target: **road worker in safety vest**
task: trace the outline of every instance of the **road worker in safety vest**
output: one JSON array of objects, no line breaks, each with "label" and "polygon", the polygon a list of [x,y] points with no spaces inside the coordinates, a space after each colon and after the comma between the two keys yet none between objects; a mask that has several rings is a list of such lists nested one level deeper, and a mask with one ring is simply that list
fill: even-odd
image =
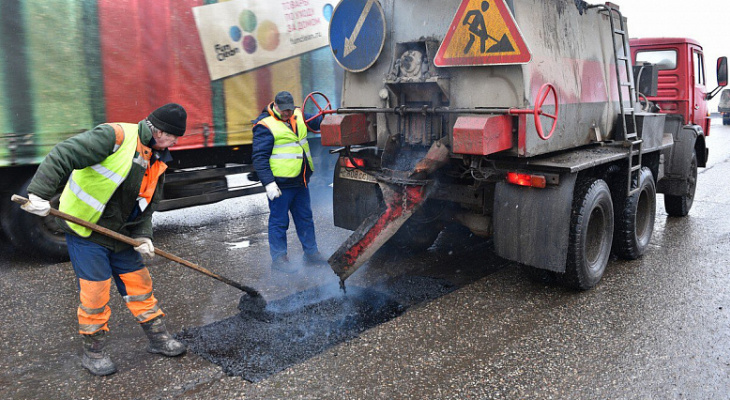
[{"label": "road worker in safety vest", "polygon": [[304,262],[310,265],[327,265],[326,261],[319,251],[316,240],[308,183],[313,172],[314,166],[307,138],[308,129],[319,131],[323,116],[319,116],[306,123],[313,115],[303,113],[301,109],[295,106],[292,94],[284,90],[276,95],[274,101],[267,106],[253,123],[253,163],[258,176],[265,188],[269,202],[268,238],[272,260],[272,268],[287,273],[296,272],[301,264],[289,263],[286,233],[288,229],[290,212],[294,222],[297,234],[303,248]]},{"label": "road worker in safety vest", "polygon": [[76,275],[80,296],[77,312],[80,333],[83,339],[82,365],[95,375],[108,375],[117,371],[116,366],[104,350],[111,311],[109,306],[110,290],[113,281],[127,306],[149,339],[148,351],[169,356],[179,356],[187,350],[184,344],[172,338],[165,327],[164,316],[153,293],[151,277],[141,257],[151,258],[155,255],[152,240],[152,214],[160,197],[165,171],[172,158],[168,149],[185,133],[187,114],[182,105],[170,103],[156,109],[145,119],[136,124],[122,123],[106,123],[70,138],[55,146],[41,164],[27,189],[30,202],[22,206],[25,210],[41,216],[49,215],[50,206],[49,201],[68,178],[60,198],[60,211],[142,241],[138,247],[132,247],[78,225],[58,219],[59,224],[65,232],[70,259]]}]

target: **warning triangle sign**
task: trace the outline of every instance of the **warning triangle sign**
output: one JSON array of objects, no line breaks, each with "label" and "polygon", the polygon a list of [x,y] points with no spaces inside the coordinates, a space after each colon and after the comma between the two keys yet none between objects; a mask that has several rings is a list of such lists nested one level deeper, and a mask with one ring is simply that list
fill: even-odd
[{"label": "warning triangle sign", "polygon": [[512,14],[505,4],[503,0],[463,0],[434,59],[434,64],[440,67],[509,64],[522,64],[530,61],[531,55]]}]

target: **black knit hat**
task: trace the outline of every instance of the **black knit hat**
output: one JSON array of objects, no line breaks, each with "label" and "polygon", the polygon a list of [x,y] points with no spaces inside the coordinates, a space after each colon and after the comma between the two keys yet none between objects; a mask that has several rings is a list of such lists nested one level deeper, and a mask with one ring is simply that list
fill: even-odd
[{"label": "black knit hat", "polygon": [[168,103],[154,110],[147,118],[152,124],[154,126],[164,132],[179,136],[183,136],[186,129],[186,122],[187,114],[185,110],[181,105],[174,103]]}]

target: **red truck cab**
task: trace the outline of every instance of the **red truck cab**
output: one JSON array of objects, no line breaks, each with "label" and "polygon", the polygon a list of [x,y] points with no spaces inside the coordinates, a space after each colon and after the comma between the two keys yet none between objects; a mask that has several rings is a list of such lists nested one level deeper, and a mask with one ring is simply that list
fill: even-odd
[{"label": "red truck cab", "polygon": [[709,135],[710,127],[710,119],[707,102],[713,94],[707,92],[705,69],[705,63],[702,46],[696,41],[686,38],[643,38],[630,40],[632,59],[635,65],[645,62],[657,65],[658,69],[657,96],[646,95],[647,99],[657,105],[663,113],[682,115],[685,125],[692,124],[700,126],[705,135]]}]

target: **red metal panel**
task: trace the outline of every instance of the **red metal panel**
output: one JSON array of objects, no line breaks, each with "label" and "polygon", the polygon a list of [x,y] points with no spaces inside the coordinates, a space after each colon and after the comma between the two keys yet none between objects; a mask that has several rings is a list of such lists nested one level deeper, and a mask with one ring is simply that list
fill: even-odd
[{"label": "red metal panel", "polygon": [[457,119],[453,129],[453,153],[460,154],[487,155],[512,148],[512,117],[505,115],[496,115],[494,116],[462,116]]},{"label": "red metal panel", "polygon": [[[155,108],[169,102],[178,102],[188,111],[187,132],[174,149],[201,147],[213,144],[213,127],[212,94],[208,72],[192,14],[192,7],[202,5],[204,0],[169,0],[152,2],[139,0],[99,0],[99,14],[107,120],[118,122],[136,122],[144,118]],[[207,141],[204,134],[209,134]]]},{"label": "red metal panel", "polygon": [[325,146],[345,146],[350,145],[363,144],[371,141],[369,131],[369,124],[366,114],[349,114],[341,115],[330,114],[325,117],[321,125],[321,143]]}]

